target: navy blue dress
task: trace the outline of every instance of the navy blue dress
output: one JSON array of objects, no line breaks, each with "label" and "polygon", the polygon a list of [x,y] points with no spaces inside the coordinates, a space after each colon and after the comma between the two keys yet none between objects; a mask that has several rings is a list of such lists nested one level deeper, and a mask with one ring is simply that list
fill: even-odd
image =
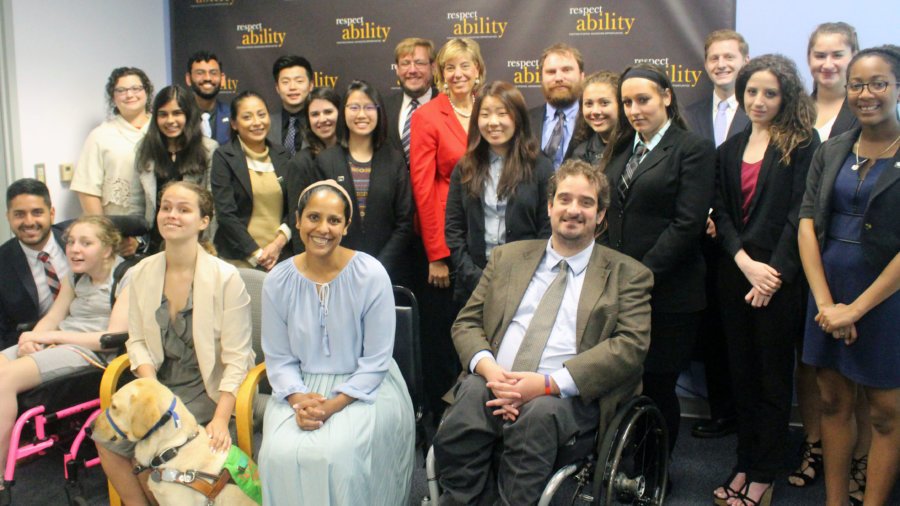
[{"label": "navy blue dress", "polygon": [[[861,318],[856,324],[858,340],[849,346],[821,330],[814,318],[817,313],[817,307],[811,294],[808,305],[803,355],[805,364],[834,369],[858,384],[878,388],[900,388],[900,292],[896,292]],[[859,181],[859,173],[850,167],[857,161],[851,152],[837,176],[831,206],[831,217],[822,258],[826,277],[833,299],[837,303],[850,304],[875,281],[881,272],[865,262],[860,239],[865,210],[876,182],[882,173],[892,167],[890,159],[879,159],[870,169],[864,180]]]}]

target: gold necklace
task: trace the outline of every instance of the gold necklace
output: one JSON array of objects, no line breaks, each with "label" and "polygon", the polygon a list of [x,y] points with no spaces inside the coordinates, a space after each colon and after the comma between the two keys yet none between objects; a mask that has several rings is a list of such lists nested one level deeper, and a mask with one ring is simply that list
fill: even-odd
[{"label": "gold necklace", "polygon": [[873,159],[877,160],[880,156],[887,152],[895,145],[900,141],[900,135],[889,145],[883,150],[879,153],[873,157],[868,158],[864,158],[860,162],[859,154],[860,148],[861,150],[862,133],[861,133],[857,141],[855,155],[856,163],[851,166],[852,171],[858,171],[861,166]]}]

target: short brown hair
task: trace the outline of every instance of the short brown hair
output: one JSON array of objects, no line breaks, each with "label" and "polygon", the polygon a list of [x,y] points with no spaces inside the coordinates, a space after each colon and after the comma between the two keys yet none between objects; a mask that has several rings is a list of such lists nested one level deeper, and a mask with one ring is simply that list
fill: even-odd
[{"label": "short brown hair", "polygon": [[730,29],[721,29],[711,32],[706,38],[704,44],[704,59],[708,54],[709,47],[714,43],[722,41],[733,40],[738,41],[739,51],[745,58],[749,56],[749,46],[743,36],[739,33]]},{"label": "short brown hair", "polygon": [[580,72],[583,72],[584,66],[583,56],[578,49],[568,44],[562,43],[557,43],[550,46],[543,51],[540,58],[540,63],[542,68],[545,60],[550,54],[571,54],[576,61]]},{"label": "short brown hair", "polygon": [[610,202],[610,187],[607,176],[597,168],[589,163],[579,159],[573,158],[565,161],[551,178],[548,185],[548,201],[553,203],[559,182],[567,178],[580,175],[585,177],[589,183],[597,188],[597,192],[598,212],[606,210]]},{"label": "short brown hair", "polygon": [[400,57],[414,52],[416,47],[422,47],[426,48],[429,56],[429,61],[433,63],[435,59],[435,51],[433,42],[431,40],[417,37],[410,37],[402,40],[397,44],[394,50],[394,55],[395,63],[399,63]]}]

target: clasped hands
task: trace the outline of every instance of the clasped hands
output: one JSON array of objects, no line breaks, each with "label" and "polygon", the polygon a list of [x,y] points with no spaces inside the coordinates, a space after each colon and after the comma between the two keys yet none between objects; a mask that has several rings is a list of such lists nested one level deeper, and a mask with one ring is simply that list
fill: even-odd
[{"label": "clasped hands", "polygon": [[[488,401],[485,406],[494,409],[492,413],[496,416],[500,416],[507,421],[515,421],[519,415],[519,408],[534,398],[545,395],[545,380],[544,375],[533,372],[510,372],[497,365],[496,370],[492,370],[485,378],[487,382],[486,386],[491,390],[495,398]],[[555,384],[551,377],[551,390],[556,391]]]},{"label": "clasped hands", "polygon": [[838,303],[821,309],[816,316],[815,320],[823,331],[831,334],[836,339],[843,339],[846,345],[851,345],[857,340],[858,336],[855,324],[861,316],[857,310],[851,305],[847,305],[842,303]]},{"label": "clasped hands", "polygon": [[782,285],[781,274],[774,268],[764,263],[753,260],[741,250],[735,258],[736,263],[748,281],[752,286],[751,290],[745,295],[744,300],[754,308],[758,308],[767,306],[773,296]]},{"label": "clasped hands", "polygon": [[17,356],[22,357],[35,353],[44,349],[48,346],[54,344],[54,340],[50,337],[41,332],[28,331],[19,335]]},{"label": "clasped hands", "polygon": [[295,418],[299,428],[306,431],[312,431],[321,428],[328,419],[335,413],[341,410],[350,402],[343,401],[344,394],[339,394],[336,398],[328,399],[317,393],[312,392],[308,393],[296,393],[289,396],[288,401],[295,412]]}]

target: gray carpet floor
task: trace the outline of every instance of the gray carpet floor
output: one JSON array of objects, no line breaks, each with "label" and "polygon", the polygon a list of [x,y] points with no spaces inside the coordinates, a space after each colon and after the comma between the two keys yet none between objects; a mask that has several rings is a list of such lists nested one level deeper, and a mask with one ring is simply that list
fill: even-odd
[{"label": "gray carpet floor", "polygon": [[[727,475],[733,464],[733,456],[736,440],[734,436],[712,440],[697,439],[690,436],[691,420],[686,419],[682,421],[681,435],[674,456],[670,474],[675,484],[674,493],[666,500],[666,505],[677,506],[711,504],[711,492]],[[16,483],[11,489],[12,504],[18,506],[50,506],[67,504],[61,454],[52,449],[44,456],[20,465],[16,472]],[[777,483],[774,493],[774,505],[816,505],[824,503],[824,486],[821,480],[807,489],[799,489],[789,486],[782,477]],[[99,506],[108,504],[108,497],[102,471],[98,468],[81,471],[80,476],[86,504]],[[425,474],[420,452],[412,486],[410,505],[418,505],[426,494]],[[798,447],[802,436],[796,431],[792,436],[792,448]],[[894,491],[892,504],[900,504],[900,485]],[[786,464],[795,465],[796,457]]]}]

